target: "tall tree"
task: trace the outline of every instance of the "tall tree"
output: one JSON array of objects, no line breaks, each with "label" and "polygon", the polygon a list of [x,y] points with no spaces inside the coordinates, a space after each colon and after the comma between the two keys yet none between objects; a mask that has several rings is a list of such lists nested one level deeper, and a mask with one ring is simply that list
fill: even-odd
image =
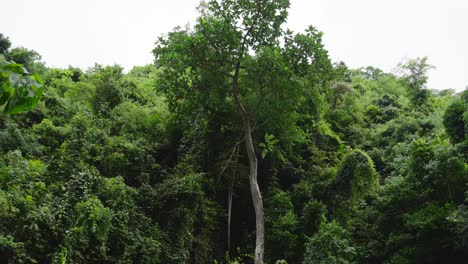
[{"label": "tall tree", "polygon": [[428,79],[427,72],[435,67],[429,64],[427,56],[422,58],[410,59],[404,63],[399,64],[399,67],[403,74],[403,82],[407,85],[410,97],[413,103],[418,106],[422,106],[426,104],[429,96],[429,92],[426,88],[427,81]]},{"label": "tall tree", "polygon": [[[193,29],[178,29],[159,39],[157,46],[154,50],[157,65],[163,68],[159,85],[167,94],[170,106],[175,111],[186,109],[196,110],[202,107],[216,109],[216,105],[230,104],[235,108],[239,116],[245,150],[248,158],[250,190],[255,211],[256,231],[255,263],[263,263],[264,249],[264,209],[262,197],[258,182],[258,161],[254,139],[254,125],[266,122],[287,112],[294,111],[295,100],[300,98],[297,90],[300,84],[316,85],[322,82],[320,73],[330,71],[331,65],[328,56],[321,42],[321,33],[311,27],[303,34],[294,35],[290,32],[284,32],[281,28],[287,17],[288,0],[250,0],[242,1],[228,0],[220,1],[212,0],[200,5],[201,15]],[[305,78],[310,82],[299,82],[297,78]],[[289,123],[284,119],[280,123]]]}]

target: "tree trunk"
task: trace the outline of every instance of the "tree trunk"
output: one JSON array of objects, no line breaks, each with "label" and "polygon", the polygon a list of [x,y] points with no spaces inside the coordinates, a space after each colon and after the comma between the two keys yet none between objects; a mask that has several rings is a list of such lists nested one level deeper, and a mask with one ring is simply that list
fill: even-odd
[{"label": "tree trunk", "polygon": [[228,198],[228,226],[227,231],[228,241],[228,251],[232,250],[231,249],[231,220],[232,204],[233,192],[232,188],[229,189]]},{"label": "tree trunk", "polygon": [[263,202],[257,179],[258,160],[255,152],[255,148],[253,143],[251,122],[250,115],[242,103],[239,92],[239,79],[241,64],[241,60],[245,51],[244,48],[246,42],[246,38],[252,28],[251,27],[244,37],[244,38],[239,59],[236,64],[235,71],[233,77],[232,90],[232,94],[236,103],[238,110],[243,122],[243,130],[246,149],[249,161],[249,180],[252,199],[255,211],[256,225],[256,236],[255,259],[255,264],[263,264],[264,250],[264,213]]},{"label": "tree trunk", "polygon": [[264,248],[264,211],[262,198],[257,179],[257,175],[258,161],[253,143],[251,126],[249,116],[243,116],[244,129],[246,150],[248,155],[249,163],[249,178],[251,194],[254,207],[255,211],[256,221],[256,237],[255,260],[255,264],[263,264]]}]

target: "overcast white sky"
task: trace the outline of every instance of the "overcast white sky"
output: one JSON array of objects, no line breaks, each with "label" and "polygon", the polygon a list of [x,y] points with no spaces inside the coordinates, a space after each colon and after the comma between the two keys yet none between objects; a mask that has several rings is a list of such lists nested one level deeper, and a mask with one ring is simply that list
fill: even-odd
[{"label": "overcast white sky", "polygon": [[[390,72],[404,58],[412,58],[420,56],[429,56],[429,62],[438,68],[430,72],[429,87],[438,89],[453,88],[460,91],[468,85],[468,0],[291,0],[291,6],[288,27],[295,31],[301,31],[309,25],[313,25],[325,33],[324,41],[334,62],[342,60],[352,68],[370,65]],[[183,26],[196,19],[199,0],[50,0],[0,0],[0,32],[8,36],[15,46],[22,46],[38,51],[48,66],[63,67],[70,65],[86,68],[92,66],[95,62],[103,64],[119,64],[128,69],[136,65],[145,65],[153,60],[151,52],[157,37],[179,25]]]}]

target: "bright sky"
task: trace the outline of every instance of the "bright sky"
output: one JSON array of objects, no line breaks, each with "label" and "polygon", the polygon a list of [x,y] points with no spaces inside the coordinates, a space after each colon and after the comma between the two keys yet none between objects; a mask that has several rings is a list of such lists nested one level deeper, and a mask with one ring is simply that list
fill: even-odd
[{"label": "bright sky", "polygon": [[[468,84],[468,0],[291,0],[291,6],[288,27],[295,31],[301,31],[309,25],[313,25],[325,33],[324,41],[334,62],[342,60],[352,68],[371,65],[391,72],[403,58],[414,58],[420,56],[428,56],[430,63],[438,68],[430,72],[429,87],[438,89],[453,88],[461,92]],[[136,65],[143,65],[151,62],[153,58],[151,52],[158,36],[171,30],[176,26],[183,26],[195,20],[199,0],[74,0],[2,0],[0,15],[0,32],[8,36],[15,46],[22,46],[38,51],[48,66],[63,67],[70,65],[86,68],[92,66],[95,62],[103,64],[119,64],[128,69]]]}]

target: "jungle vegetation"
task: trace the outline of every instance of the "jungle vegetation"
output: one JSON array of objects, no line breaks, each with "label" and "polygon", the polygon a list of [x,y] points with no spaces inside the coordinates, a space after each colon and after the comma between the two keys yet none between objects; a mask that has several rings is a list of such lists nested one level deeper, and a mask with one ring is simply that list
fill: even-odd
[{"label": "jungle vegetation", "polygon": [[11,48],[11,39],[0,33],[0,194],[0,263],[305,263],[465,263],[468,258],[468,90],[457,93],[454,89],[432,90],[427,87],[428,72],[432,68],[427,58],[409,59],[398,65],[398,74],[386,72],[371,66],[350,70],[343,61],[333,63],[322,41],[323,33],[312,25],[300,34],[285,29],[289,0],[211,0],[201,4],[199,17],[193,26],[179,27],[158,38],[153,51],[154,64],[135,67],[127,72],[119,65],[96,65],[86,70],[73,67],[62,69],[47,67],[37,52],[23,47]]}]

